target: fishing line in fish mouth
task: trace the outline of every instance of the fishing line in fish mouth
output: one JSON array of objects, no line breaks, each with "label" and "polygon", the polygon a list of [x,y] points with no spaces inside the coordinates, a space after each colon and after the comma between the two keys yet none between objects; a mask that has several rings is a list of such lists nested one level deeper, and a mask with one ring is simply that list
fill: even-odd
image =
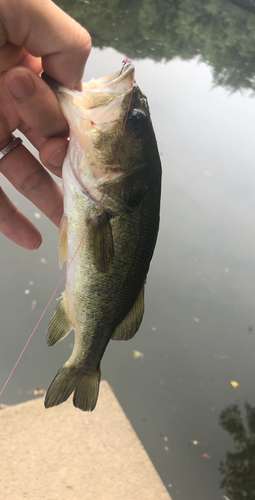
[{"label": "fishing line in fish mouth", "polygon": [[[132,99],[134,85],[135,79],[135,70],[134,70],[133,77],[132,85],[132,89],[130,93],[130,97],[125,119],[121,134],[119,143],[115,158],[111,170],[110,175],[101,199],[97,208],[84,235],[81,240],[77,248],[64,273],[51,297],[48,302],[37,323],[27,341],[16,362],[4,384],[0,392],[0,397],[5,389],[17,366],[28,345],[40,323],[49,306],[66,275],[83,242],[86,237],[91,226],[102,204],[107,193],[108,189],[117,161],[120,151],[121,144],[124,133]],[[132,64],[133,68],[134,68],[134,62],[129,58],[125,58],[122,64],[122,67],[118,76],[119,77],[123,72],[127,64]]]}]

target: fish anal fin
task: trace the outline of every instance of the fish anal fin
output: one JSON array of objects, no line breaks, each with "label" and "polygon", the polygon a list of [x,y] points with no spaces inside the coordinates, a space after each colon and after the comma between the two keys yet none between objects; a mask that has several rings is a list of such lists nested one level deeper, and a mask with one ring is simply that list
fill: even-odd
[{"label": "fish anal fin", "polygon": [[134,305],[122,322],[117,326],[111,338],[114,340],[128,340],[132,338],[138,330],[142,321],[143,316],[144,312],[144,284]]},{"label": "fish anal fin", "polygon": [[65,296],[63,292],[60,297],[58,305],[57,305],[53,314],[49,322],[47,329],[47,345],[52,346],[66,337],[73,328],[66,311],[65,302]]},{"label": "fish anal fin", "polygon": [[61,270],[64,263],[67,259],[67,255],[68,233],[67,231],[68,227],[67,216],[63,215],[61,220],[59,232],[59,242],[58,246],[59,250],[59,266]]},{"label": "fish anal fin", "polygon": [[107,212],[103,212],[92,221],[91,226],[89,230],[88,235],[90,250],[90,254],[93,262],[95,266],[98,271],[103,273],[107,272],[110,267],[111,266],[114,254],[114,247],[112,234],[112,230],[110,222],[109,216]]}]

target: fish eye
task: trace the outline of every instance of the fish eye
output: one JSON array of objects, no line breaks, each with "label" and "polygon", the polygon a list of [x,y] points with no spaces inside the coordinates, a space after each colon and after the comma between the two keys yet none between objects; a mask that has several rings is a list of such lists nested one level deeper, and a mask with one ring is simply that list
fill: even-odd
[{"label": "fish eye", "polygon": [[137,109],[133,109],[135,110],[130,111],[127,119],[126,126],[127,131],[131,133],[132,135],[136,137],[141,135],[147,130],[149,121],[146,115],[143,111]]}]

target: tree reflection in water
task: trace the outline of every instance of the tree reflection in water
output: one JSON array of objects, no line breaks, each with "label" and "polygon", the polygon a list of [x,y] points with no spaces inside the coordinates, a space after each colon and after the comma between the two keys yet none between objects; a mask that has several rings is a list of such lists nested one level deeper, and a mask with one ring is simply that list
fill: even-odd
[{"label": "tree reflection in water", "polygon": [[235,451],[231,452],[227,451],[225,462],[221,462],[219,469],[221,473],[224,477],[220,486],[232,500],[255,500],[255,408],[245,402],[246,417],[245,415],[246,425],[245,427],[239,406],[236,404],[231,405],[221,412],[219,419],[220,424],[233,438]]},{"label": "tree reflection in water", "polygon": [[90,32],[94,47],[112,47],[131,58],[149,58],[159,61],[164,60],[169,61],[176,57],[184,59],[190,59],[195,57],[211,66],[215,85],[222,85],[232,92],[237,90],[248,89],[255,91],[255,0],[95,0],[54,0],[59,6],[84,26]]}]

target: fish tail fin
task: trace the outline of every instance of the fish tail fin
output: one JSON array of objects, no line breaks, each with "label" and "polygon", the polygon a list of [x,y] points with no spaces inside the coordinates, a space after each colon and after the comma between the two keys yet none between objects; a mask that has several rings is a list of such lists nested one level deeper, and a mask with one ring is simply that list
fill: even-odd
[{"label": "fish tail fin", "polygon": [[99,369],[97,372],[85,374],[73,369],[68,366],[64,365],[58,372],[56,375],[47,391],[44,404],[46,408],[58,405],[67,400],[70,395],[74,392],[73,403],[74,405],[84,411],[92,411],[95,407],[97,402],[98,396],[101,373]]},{"label": "fish tail fin", "polygon": [[74,391],[76,383],[76,379],[75,372],[69,369],[65,364],[58,372],[52,382],[47,391],[44,404],[46,408],[58,405],[67,400],[70,395]]},{"label": "fish tail fin", "polygon": [[79,408],[84,411],[92,411],[95,407],[97,402],[100,382],[101,374],[100,370],[97,372],[86,374],[79,378],[79,380],[74,390],[73,403],[75,407]]}]

